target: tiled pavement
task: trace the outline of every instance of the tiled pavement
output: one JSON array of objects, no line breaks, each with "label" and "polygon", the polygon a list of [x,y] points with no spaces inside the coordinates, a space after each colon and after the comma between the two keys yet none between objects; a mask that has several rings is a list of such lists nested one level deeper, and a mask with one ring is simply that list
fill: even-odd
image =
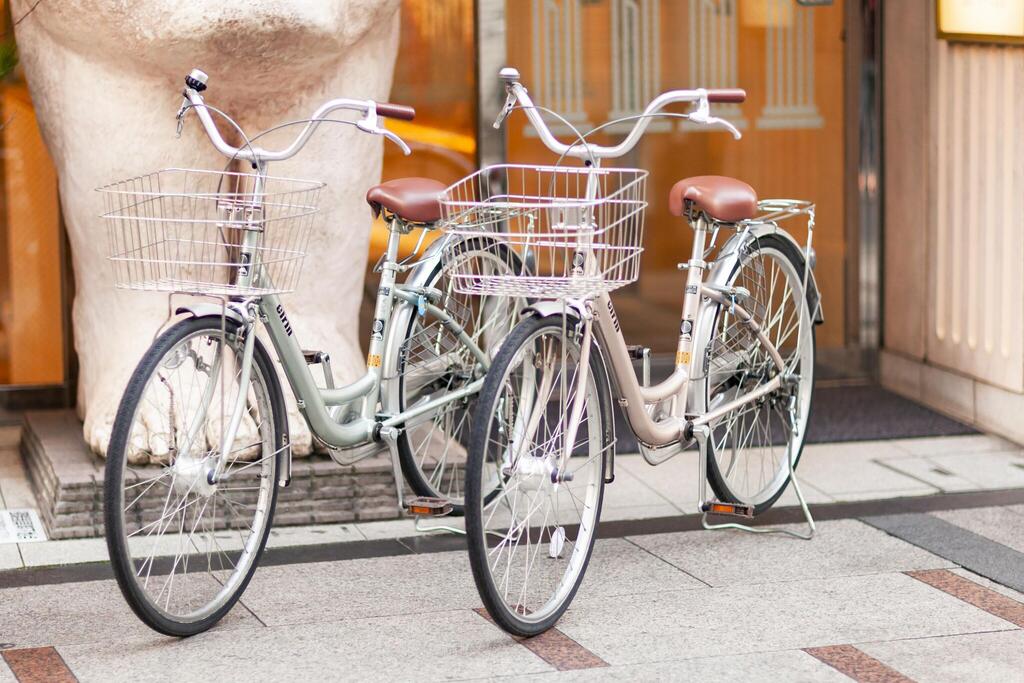
[{"label": "tiled pavement", "polygon": [[[980,435],[807,445],[798,471],[806,498],[811,505],[1011,488],[1024,488],[1024,449],[995,436]],[[603,521],[630,520],[675,516],[695,513],[699,496],[696,455],[687,452],[657,467],[648,466],[639,455],[616,456],[616,481],[607,487],[602,513]],[[403,520],[274,528],[269,548],[394,538],[416,534],[411,521]],[[13,546],[0,544],[0,570],[107,560],[105,541],[99,538],[62,540]],[[16,450],[3,447],[3,435],[0,431],[0,508],[31,507],[34,499]],[[797,500],[791,488],[783,496],[776,506],[794,506]],[[460,520],[445,520],[458,527]]]},{"label": "tiled pavement", "polygon": [[[1024,581],[1024,504],[922,512],[886,522],[881,518],[822,520],[815,540],[724,532],[645,533],[638,522],[633,532],[600,540],[582,590],[554,633],[542,639],[517,642],[482,617],[465,553],[459,551],[266,566],[258,571],[241,604],[214,630],[183,642],[151,633],[132,615],[111,580],[63,583],[49,575],[0,591],[0,681],[58,680],[72,675],[81,680],[417,680],[506,677],[528,680],[897,680],[942,681],[996,679],[1024,682],[1024,594],[971,572],[995,575],[985,558],[997,557]],[[808,447],[801,471],[812,499],[820,503],[936,493],[1024,485],[1023,459],[1017,447],[987,436]],[[692,461],[649,468],[626,456],[619,461],[618,480],[608,488],[608,513],[619,518],[661,517],[691,511],[697,494]],[[338,547],[411,534],[411,521],[281,530],[273,542],[297,555],[327,542]],[[104,560],[106,550],[91,540],[22,545],[12,566]],[[40,570],[0,571],[0,587],[8,577]],[[964,547],[975,549],[969,557],[950,560]],[[936,527],[952,531],[934,538]]]}]

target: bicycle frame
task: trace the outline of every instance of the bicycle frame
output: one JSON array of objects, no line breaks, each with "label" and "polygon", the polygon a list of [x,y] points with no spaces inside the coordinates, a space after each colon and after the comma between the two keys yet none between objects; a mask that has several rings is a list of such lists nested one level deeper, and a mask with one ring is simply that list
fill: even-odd
[{"label": "bicycle frame", "polygon": [[[385,253],[380,266],[381,276],[376,299],[374,325],[371,329],[365,375],[342,387],[318,387],[279,296],[275,294],[231,303],[228,307],[244,326],[244,344],[240,377],[241,387],[249,380],[255,335],[251,333],[258,321],[263,325],[276,351],[286,378],[296,398],[297,405],[315,437],[331,448],[347,448],[396,437],[400,429],[419,417],[430,414],[443,405],[478,392],[490,362],[489,357],[446,310],[438,306],[442,293],[425,285],[425,280],[439,259],[445,238],[437,240],[415,266],[409,284],[396,283],[398,273],[406,269],[398,260],[399,239],[405,231],[399,219],[393,219],[389,225],[390,233]],[[396,305],[405,304],[414,316],[414,307],[442,322],[472,353],[480,366],[477,378],[460,389],[393,414],[377,412],[384,376],[382,359],[397,353],[404,337],[393,328]],[[229,451],[245,408],[244,392],[233,408],[228,428],[222,438],[222,453]],[[290,477],[290,460],[286,459],[279,473],[279,484],[286,485]],[[361,404],[357,412],[348,411],[357,401]]]},{"label": "bicycle frame", "polygon": [[[586,328],[592,325],[612,380],[614,395],[623,409],[630,428],[641,443],[649,448],[662,447],[692,438],[693,430],[710,424],[723,415],[779,389],[787,379],[784,361],[752,315],[739,303],[716,287],[716,283],[704,283],[704,274],[709,265],[703,260],[707,240],[708,222],[702,215],[694,224],[695,236],[691,257],[686,265],[688,273],[683,301],[682,320],[677,346],[674,372],[667,379],[653,386],[641,385],[636,375],[610,295],[605,293],[595,298],[581,317]],[[700,414],[691,412],[691,381],[697,378],[695,371],[696,359],[704,356],[703,349],[695,349],[695,339],[702,338],[717,306],[727,306],[749,328],[766,350],[780,372],[772,380],[755,390]],[[667,400],[673,401],[669,419],[654,420],[646,407]],[[713,280],[724,279],[726,268],[720,268]],[[584,344],[592,331],[584,329]],[[586,366],[581,364],[581,374],[586,372]]]}]

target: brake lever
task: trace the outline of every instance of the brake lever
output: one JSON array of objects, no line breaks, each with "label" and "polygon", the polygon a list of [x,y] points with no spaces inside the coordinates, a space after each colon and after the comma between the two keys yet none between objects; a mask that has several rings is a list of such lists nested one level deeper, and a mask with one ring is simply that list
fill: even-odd
[{"label": "brake lever", "polygon": [[356,122],[356,127],[365,132],[372,134],[381,135],[399,146],[405,156],[411,155],[411,150],[407,144],[397,135],[378,123],[379,117],[376,111],[376,104],[370,100],[364,117]]},{"label": "brake lever", "polygon": [[516,96],[508,89],[505,102],[498,114],[493,124],[493,129],[499,129],[504,121],[513,109],[516,103]]},{"label": "brake lever", "polygon": [[717,117],[710,117],[707,121],[708,125],[713,125],[717,124],[720,125],[730,132],[736,140],[741,139],[742,135],[738,128],[733,124],[727,120]]},{"label": "brake lever", "polygon": [[740,131],[730,122],[724,119],[710,115],[710,105],[706,93],[699,98],[696,109],[688,115],[690,121],[706,125],[720,125],[728,130],[733,136],[737,140],[741,139],[742,135]]},{"label": "brake lever", "polygon": [[399,146],[405,156],[409,156],[411,153],[410,147],[396,134],[385,128],[379,128],[379,134],[383,135],[387,139]]},{"label": "brake lever", "polygon": [[188,98],[183,91],[183,98],[182,103],[176,115],[176,138],[180,138],[182,133],[184,120],[185,116],[189,110],[191,104]]}]

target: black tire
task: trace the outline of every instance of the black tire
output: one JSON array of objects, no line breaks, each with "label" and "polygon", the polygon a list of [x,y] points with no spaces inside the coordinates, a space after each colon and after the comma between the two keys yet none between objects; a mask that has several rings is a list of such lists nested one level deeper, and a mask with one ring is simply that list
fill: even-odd
[{"label": "black tire", "polygon": [[590,358],[590,372],[595,384],[601,425],[600,473],[592,529],[578,573],[570,589],[555,611],[541,621],[526,621],[507,606],[498,591],[488,566],[488,546],[485,536],[483,509],[498,492],[494,490],[483,491],[482,477],[488,454],[488,443],[491,427],[507,372],[524,344],[528,343],[534,334],[547,328],[560,332],[575,326],[575,319],[569,319],[568,327],[563,327],[563,315],[544,317],[534,316],[526,319],[516,326],[502,345],[491,367],[477,401],[466,478],[466,529],[470,562],[477,590],[489,614],[500,627],[516,636],[528,637],[537,635],[551,628],[568,608],[581,584],[591,557],[598,530],[609,456],[613,443],[612,411],[606,371],[596,341],[592,346]]},{"label": "black tire", "polygon": [[[138,408],[150,379],[157,370],[161,359],[181,341],[205,330],[221,333],[221,319],[218,315],[185,319],[176,323],[156,339],[141,360],[132,375],[119,405],[107,454],[104,490],[104,514],[107,546],[114,574],[121,592],[138,618],[157,632],[174,637],[188,637],[208,630],[229,612],[245,590],[262,556],[272,524],[277,498],[276,476],[272,481],[263,532],[257,540],[253,559],[234,592],[223,605],[207,617],[194,621],[182,621],[170,618],[154,607],[135,579],[133,561],[127,546],[127,536],[122,511],[124,496],[124,479],[128,441]],[[260,373],[265,387],[273,424],[273,453],[280,454],[269,459],[274,476],[287,441],[288,428],[286,407],[274,363],[258,338],[255,342],[253,371]],[[238,323],[229,319],[225,323],[225,331],[232,335],[238,328]]]},{"label": "black tire", "polygon": [[[436,489],[429,481],[419,463],[411,445],[409,431],[402,429],[397,439],[397,446],[401,468],[406,481],[416,495],[437,498],[453,498],[444,491]],[[518,254],[504,243],[484,238],[471,238],[460,243],[460,248],[485,251],[495,256],[515,273],[521,273],[524,265]],[[405,386],[405,357],[400,357],[398,361],[398,374],[399,410],[405,410],[408,405]],[[436,287],[444,272],[444,263],[439,261],[430,275],[429,286]],[[415,312],[410,317],[403,339],[408,340],[417,330],[418,317]],[[452,502],[452,516],[463,516],[464,506],[461,498],[455,498]],[[472,404],[461,408],[472,415]],[[520,311],[511,309],[511,315],[517,317]],[[516,321],[512,319],[509,326],[514,325]]]},{"label": "black tire", "polygon": [[[794,468],[799,464],[805,442],[806,426],[810,421],[813,403],[814,373],[813,365],[816,355],[816,338],[814,320],[814,309],[817,299],[810,283],[804,294],[804,299],[809,315],[811,377],[809,390],[807,394],[807,416],[803,432],[799,435],[800,443],[794,458]],[[709,484],[717,497],[724,502],[741,503],[745,501],[731,489],[714,453],[713,439],[708,440],[707,476]],[[775,235],[768,235],[756,239],[753,249],[748,249],[748,253],[765,249],[771,249],[785,255],[797,273],[803,273],[805,257],[790,241]],[[758,515],[770,509],[785,491],[789,484],[791,478],[786,474],[784,481],[770,497],[754,505],[754,514]],[[730,284],[739,276],[743,261],[741,258],[728,279]],[[710,384],[705,380],[705,407],[711,398],[707,393]],[[723,311],[721,305],[716,312],[716,320],[712,330],[717,329],[718,319]]]}]

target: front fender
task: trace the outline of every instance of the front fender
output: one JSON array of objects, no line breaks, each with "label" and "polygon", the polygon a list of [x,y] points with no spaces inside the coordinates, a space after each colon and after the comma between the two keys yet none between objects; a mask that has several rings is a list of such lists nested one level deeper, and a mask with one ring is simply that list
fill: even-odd
[{"label": "front fender", "polygon": [[531,303],[524,307],[520,313],[520,318],[525,318],[530,316],[545,317],[556,315],[561,315],[563,312],[578,320],[582,317],[579,310],[571,304],[564,304],[560,301],[542,300]]},{"label": "front fender", "polygon": [[196,318],[208,316],[212,316],[219,317],[224,315],[242,325],[243,320],[240,314],[233,308],[210,303],[198,302],[180,305],[175,310],[176,315],[187,314]]}]

